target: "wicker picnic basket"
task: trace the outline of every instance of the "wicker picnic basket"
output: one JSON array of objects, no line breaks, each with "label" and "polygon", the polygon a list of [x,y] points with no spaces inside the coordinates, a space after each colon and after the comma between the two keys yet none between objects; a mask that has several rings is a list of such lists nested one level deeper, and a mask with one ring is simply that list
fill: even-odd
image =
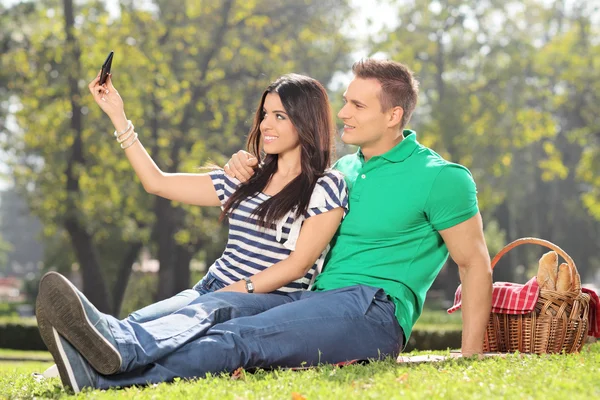
[{"label": "wicker picnic basket", "polygon": [[552,290],[541,289],[534,311],[526,314],[516,315],[496,313],[492,312],[486,330],[484,345],[484,352],[516,352],[541,354],[550,353],[571,353],[580,351],[586,339],[588,328],[588,319],[590,296],[581,292],[581,284],[575,264],[571,257],[559,247],[548,241],[535,238],[521,238],[507,245],[495,256],[491,263],[493,269],[501,257],[514,248],[524,244],[537,244],[554,250],[571,266],[577,275],[574,281],[574,290],[567,292],[560,292]]}]

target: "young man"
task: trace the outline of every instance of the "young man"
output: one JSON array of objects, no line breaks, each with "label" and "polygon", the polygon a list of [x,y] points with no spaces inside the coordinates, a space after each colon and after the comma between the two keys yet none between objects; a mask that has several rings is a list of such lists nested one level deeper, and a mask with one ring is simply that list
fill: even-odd
[{"label": "young man", "polygon": [[[345,104],[338,115],[344,122],[343,142],[360,146],[358,153],[340,159],[334,167],[344,173],[349,187],[349,212],[333,239],[324,270],[317,278],[312,291],[283,295],[222,292],[205,295],[173,314],[145,323],[122,321],[100,313],[63,277],[54,273],[41,281],[39,303],[44,305],[38,316],[40,330],[57,363],[63,383],[77,391],[84,387],[104,388],[169,381],[176,377],[190,378],[243,368],[291,367],[398,355],[421,312],[426,292],[450,253],[459,268],[463,291],[463,355],[481,354],[485,329],[491,306],[491,268],[477,205],[475,185],[469,172],[464,167],[447,162],[434,152],[418,143],[415,132],[404,130],[416,105],[418,89],[416,80],[404,65],[390,61],[362,60],[352,66],[355,77],[344,94]],[[251,177],[252,160],[245,166],[244,154],[231,159],[226,169],[238,178]]]}]

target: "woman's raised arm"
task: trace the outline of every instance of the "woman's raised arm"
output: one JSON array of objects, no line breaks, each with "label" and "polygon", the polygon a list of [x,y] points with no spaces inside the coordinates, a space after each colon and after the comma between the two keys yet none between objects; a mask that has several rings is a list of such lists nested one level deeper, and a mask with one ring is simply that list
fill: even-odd
[{"label": "woman's raised arm", "polygon": [[96,102],[100,107],[110,118],[119,136],[119,142],[142,184],[147,192],[175,201],[193,205],[206,206],[220,206],[221,204],[209,174],[165,173],[160,170],[138,139],[124,112],[124,105],[121,97],[112,83],[112,76],[109,76],[105,84],[99,85],[100,75],[100,73],[88,86]]}]

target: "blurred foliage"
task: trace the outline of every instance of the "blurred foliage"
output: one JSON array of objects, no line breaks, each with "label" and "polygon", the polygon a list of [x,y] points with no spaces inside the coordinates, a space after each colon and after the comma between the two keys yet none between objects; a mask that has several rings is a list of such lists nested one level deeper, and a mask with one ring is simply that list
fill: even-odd
[{"label": "blurred foliage", "polygon": [[[327,84],[336,72],[348,72],[352,55],[365,37],[346,38],[340,29],[352,14],[347,0],[165,1],[120,1],[119,15],[110,14],[101,0],[42,0],[0,9],[0,147],[10,159],[17,190],[26,195],[30,209],[42,222],[47,243],[46,266],[68,272],[77,263],[82,271],[96,270],[106,288],[96,279],[84,276],[84,290],[115,301],[106,307],[118,315],[123,292],[128,288],[123,313],[172,294],[196,281],[188,269],[192,258],[210,264],[223,248],[227,232],[217,221],[218,210],[184,206],[145,193],[111,134],[113,128],[88,94],[87,84],[95,75],[109,50],[114,50],[113,78],[143,144],[164,171],[193,172],[210,161],[220,164],[233,152],[243,147],[258,99],[268,82],[290,71],[308,74]],[[469,166],[477,182],[487,241],[492,257],[508,242],[523,236],[536,236],[557,243],[575,259],[585,282],[600,269],[600,116],[598,110],[600,87],[600,10],[591,1],[503,0],[378,0],[394,7],[397,24],[367,38],[367,50],[405,63],[415,71],[421,84],[420,102],[409,127],[418,131],[419,140],[450,160]],[[530,246],[510,252],[495,269],[495,280],[525,279],[544,250]],[[129,277],[130,267],[143,245],[162,264],[159,277]],[[458,280],[456,271],[443,272],[434,286],[452,296]],[[72,30],[64,15],[73,6]],[[334,106],[339,105],[340,97],[332,97]]]},{"label": "blurred foliage", "polygon": [[[35,273],[39,267],[40,262],[44,252],[43,245],[40,239],[41,223],[36,219],[31,217],[28,208],[26,200],[17,194],[17,190],[13,187],[0,192],[0,273],[3,273],[2,267],[5,267],[4,274],[23,276],[29,273]],[[3,249],[4,249],[4,258],[2,257]]]},{"label": "blurred foliage", "polygon": [[0,236],[0,276],[8,270],[8,256],[9,252],[11,252],[13,248],[12,247],[8,242],[4,241],[1,235]]},{"label": "blurred foliage", "polygon": [[[132,275],[126,290],[123,304],[121,308],[119,318],[125,318],[131,313],[153,303],[156,291],[158,276],[152,273],[146,273],[138,271],[134,271]],[[191,282],[199,282],[205,274],[205,271],[191,271]]]},{"label": "blurred foliage", "polygon": [[129,283],[126,290],[124,300],[119,317],[121,318],[125,318],[132,312],[140,309],[148,305],[153,303],[153,299],[156,291],[157,281],[157,275],[148,273],[138,272],[133,272]]},{"label": "blurred foliage", "polygon": [[0,303],[0,317],[18,317],[17,307],[19,303],[14,303],[2,302],[4,303]]},{"label": "blurred foliage", "polygon": [[506,233],[501,227],[499,222],[494,219],[489,220],[491,221],[484,221],[484,234],[487,246],[489,253],[492,258],[506,245]]},{"label": "blurred foliage", "polygon": [[[377,35],[371,43],[373,53],[380,52],[413,68],[421,84],[420,102],[411,124],[420,134],[420,140],[447,158],[470,167],[478,186],[478,196],[486,227],[486,236],[492,257],[507,242],[528,235],[549,240],[562,247],[576,260],[585,279],[590,279],[600,267],[594,260],[600,250],[599,165],[600,116],[597,111],[600,91],[600,44],[596,39],[600,31],[600,9],[591,2],[578,0],[573,2],[532,0],[516,1],[483,0],[415,1],[396,0],[398,26],[386,35]],[[494,274],[496,280],[514,280],[521,270],[530,271],[544,249],[532,247],[510,252],[500,263]],[[447,291],[449,296],[456,286],[453,281]]]},{"label": "blurred foliage", "polygon": [[[146,194],[111,135],[111,125],[88,93],[87,84],[95,75],[109,50],[114,50],[113,73],[114,83],[124,99],[128,116],[134,123],[142,141],[163,171],[191,172],[210,161],[220,164],[234,151],[242,148],[260,95],[269,82],[286,72],[306,73],[324,82],[329,81],[334,72],[347,64],[348,44],[338,31],[350,9],[341,0],[184,2],[153,1],[141,8],[131,1],[120,2],[120,18],[112,18],[101,1],[64,2],[44,0],[30,5],[28,15],[12,10],[24,20],[17,26],[2,26],[11,37],[2,63],[3,75],[8,76],[8,89],[15,100],[17,128],[4,137],[3,148],[10,153],[16,186],[27,195],[32,212],[42,220],[45,236],[53,240],[56,265],[70,266],[72,257],[64,251],[64,244],[71,241],[76,259],[84,274],[84,291],[101,301],[119,286],[124,291],[121,267],[140,243],[148,244],[161,263],[158,297],[164,298],[189,285],[188,261],[200,250],[223,245],[224,233],[217,221],[218,211],[175,204]],[[72,31],[62,14],[71,4],[74,15]],[[104,292],[90,276],[103,277],[109,289]],[[77,229],[66,229],[69,223],[75,223]]]}]

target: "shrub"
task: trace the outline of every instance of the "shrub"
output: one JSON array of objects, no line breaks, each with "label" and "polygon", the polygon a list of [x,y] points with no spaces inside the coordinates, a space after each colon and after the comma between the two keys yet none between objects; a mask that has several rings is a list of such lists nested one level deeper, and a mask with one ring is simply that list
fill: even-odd
[{"label": "shrub", "polygon": [[11,318],[0,319],[0,348],[23,350],[45,350],[47,349],[40,336],[35,319]]},{"label": "shrub", "polygon": [[404,351],[407,352],[414,350],[435,350],[458,349],[461,347],[462,330],[458,329],[441,330],[425,329],[418,329],[412,330],[412,334]]}]

